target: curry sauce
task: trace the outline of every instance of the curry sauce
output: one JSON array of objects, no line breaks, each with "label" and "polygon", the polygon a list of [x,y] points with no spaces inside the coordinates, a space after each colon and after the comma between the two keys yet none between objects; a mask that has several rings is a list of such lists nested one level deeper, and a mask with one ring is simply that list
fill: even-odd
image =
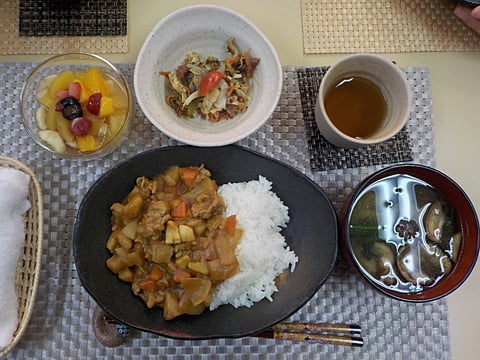
[{"label": "curry sauce", "polygon": [[186,167],[172,166],[164,172],[152,178],[140,177],[136,179],[136,184],[122,203],[115,203],[111,206],[112,218],[112,230],[106,246],[112,255],[106,262],[107,267],[122,280],[131,283],[131,290],[144,301],[148,308],[159,306],[163,308],[163,316],[167,321],[183,314],[195,315],[202,313],[209,305],[213,291],[219,283],[239,272],[239,264],[234,252],[243,232],[236,228],[236,215],[225,217],[225,204],[223,199],[217,192],[218,187],[206,167]]}]

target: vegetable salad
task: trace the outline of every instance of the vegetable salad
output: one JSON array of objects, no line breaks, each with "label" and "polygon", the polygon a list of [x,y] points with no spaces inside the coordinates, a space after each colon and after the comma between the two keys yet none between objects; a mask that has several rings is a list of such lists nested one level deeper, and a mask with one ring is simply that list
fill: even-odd
[{"label": "vegetable salad", "polygon": [[174,109],[179,117],[192,118],[198,114],[203,118],[215,122],[226,119],[230,119],[238,114],[246,111],[248,107],[250,86],[250,80],[253,76],[260,59],[252,57],[249,50],[240,53],[234,37],[227,40],[227,49],[230,56],[224,60],[209,55],[203,56],[193,51],[187,54],[181,65],[174,71],[162,71],[161,74],[167,78],[167,90],[166,101],[168,105]]}]

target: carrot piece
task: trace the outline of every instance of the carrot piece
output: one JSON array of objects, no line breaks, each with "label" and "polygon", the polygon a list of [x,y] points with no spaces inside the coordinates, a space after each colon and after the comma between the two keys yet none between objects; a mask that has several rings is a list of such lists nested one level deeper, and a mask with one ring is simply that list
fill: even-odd
[{"label": "carrot piece", "polygon": [[188,208],[186,202],[182,200],[178,205],[171,209],[171,216],[177,218],[185,218],[187,215]]},{"label": "carrot piece", "polygon": [[140,281],[138,284],[141,289],[145,291],[154,292],[156,291],[156,286],[155,281],[154,281],[150,279],[147,279]]},{"label": "carrot piece", "polygon": [[161,279],[163,276],[163,270],[161,269],[157,266],[152,266],[152,268],[149,275],[149,279],[153,281],[157,281]]},{"label": "carrot piece", "polygon": [[229,64],[232,64],[237,62],[240,61],[240,56],[234,56],[236,57],[232,57],[225,59],[225,62]]},{"label": "carrot piece", "polygon": [[230,96],[234,91],[236,87],[233,85],[231,85],[227,91],[227,96]]},{"label": "carrot piece", "polygon": [[191,277],[191,273],[181,269],[176,269],[173,275],[173,279],[175,282],[180,283],[184,280]]},{"label": "carrot piece", "polygon": [[232,236],[235,234],[236,220],[236,216],[235,214],[227,217],[225,223],[224,228],[228,235]]},{"label": "carrot piece", "polygon": [[171,71],[160,71],[159,74],[163,76],[167,76],[168,78],[168,76],[170,72]]},{"label": "carrot piece", "polygon": [[181,177],[186,186],[190,186],[196,177],[199,173],[199,170],[197,169],[186,167],[182,167],[180,170]]}]

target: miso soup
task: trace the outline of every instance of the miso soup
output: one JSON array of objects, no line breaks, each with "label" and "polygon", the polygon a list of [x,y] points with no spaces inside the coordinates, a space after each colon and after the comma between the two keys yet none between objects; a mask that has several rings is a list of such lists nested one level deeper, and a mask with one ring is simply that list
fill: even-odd
[{"label": "miso soup", "polygon": [[353,251],[360,265],[372,281],[392,290],[404,293],[414,293],[435,285],[450,273],[456,262],[462,238],[458,227],[456,210],[451,206],[446,197],[426,182],[408,175],[393,175],[369,185],[360,195],[354,204],[349,220],[349,235]]}]

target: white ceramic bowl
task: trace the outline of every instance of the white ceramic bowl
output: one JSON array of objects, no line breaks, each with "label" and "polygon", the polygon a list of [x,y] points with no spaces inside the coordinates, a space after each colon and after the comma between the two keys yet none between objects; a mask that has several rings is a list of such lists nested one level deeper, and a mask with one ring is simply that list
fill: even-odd
[{"label": "white ceramic bowl", "polygon": [[[410,113],[412,98],[410,86],[405,75],[399,67],[387,59],[377,55],[369,54],[353,54],[342,59],[331,67],[322,79],[315,109],[315,118],[321,134],[331,143],[337,146],[348,148],[357,148],[382,142],[387,140],[396,135],[405,125],[408,120]],[[360,138],[349,136],[337,128],[329,117],[325,108],[324,100],[328,91],[340,79],[353,76],[357,76],[365,78],[376,84],[384,96],[387,107],[387,114],[379,130],[365,138]]]},{"label": "white ceramic bowl", "polygon": [[[152,30],[141,48],[134,71],[134,88],[139,105],[152,124],[167,135],[183,143],[198,146],[219,146],[234,143],[253,133],[268,120],[275,108],[281,95],[283,79],[283,71],[275,50],[269,41],[254,24],[242,16],[226,8],[209,5],[200,5],[184,8],[172,13],[161,20]],[[255,71],[250,92],[251,99],[247,111],[229,120],[224,120],[214,123],[200,118],[186,119],[178,117],[165,101],[165,77],[159,74],[160,71],[170,71],[176,69],[190,51],[195,51],[203,55],[212,55],[222,59],[227,58],[226,43],[230,37],[234,37],[239,47],[243,51],[250,49],[253,57],[261,58]]]}]

